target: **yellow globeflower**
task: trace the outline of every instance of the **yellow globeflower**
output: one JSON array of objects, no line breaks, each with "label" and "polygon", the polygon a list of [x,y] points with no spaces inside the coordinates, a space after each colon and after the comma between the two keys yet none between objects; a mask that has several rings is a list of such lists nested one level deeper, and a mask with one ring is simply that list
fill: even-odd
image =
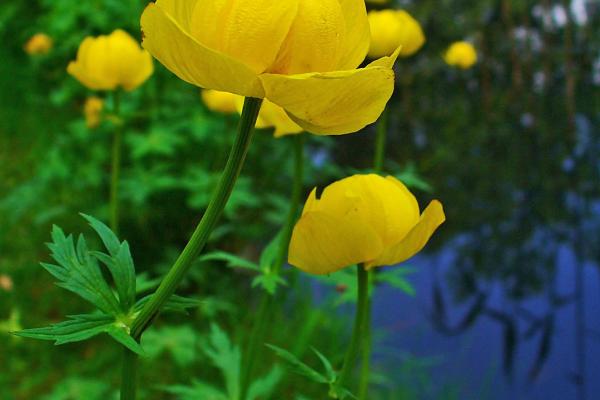
[{"label": "yellow globeflower", "polygon": [[104,101],[97,97],[94,96],[87,98],[84,107],[84,113],[87,127],[91,129],[95,128],[100,125],[103,110],[104,106]]},{"label": "yellow globeflower", "polygon": [[478,58],[477,53],[473,45],[468,42],[463,41],[459,42],[456,42],[451,45],[446,52],[444,56],[445,61],[448,65],[458,67],[463,69],[467,69],[471,67],[476,63]]},{"label": "yellow globeflower", "polygon": [[238,96],[231,93],[214,90],[208,90],[206,89],[201,91],[201,96],[204,103],[209,110],[216,112],[228,114],[235,113],[237,112],[237,108]]},{"label": "yellow globeflower", "polygon": [[273,103],[268,100],[265,100],[261,108],[256,125],[257,128],[269,128],[273,127],[275,129],[274,136],[278,138],[283,136],[302,133],[304,129],[294,122],[287,114],[284,109]]},{"label": "yellow globeflower", "polygon": [[31,55],[35,55],[46,54],[52,49],[53,45],[53,41],[47,34],[41,33],[37,33],[30,38],[26,43],[24,47],[25,52]]},{"label": "yellow globeflower", "polygon": [[375,121],[383,110],[393,91],[394,79],[392,68],[396,56],[383,58],[361,69],[356,69],[364,59],[369,46],[369,28],[364,0],[259,0],[247,1],[225,0],[159,0],[149,4],[142,16],[143,46],[178,77],[200,87],[225,91],[248,97],[265,98],[284,109],[293,121],[308,131],[319,134],[342,134],[354,132]]},{"label": "yellow globeflower", "polygon": [[141,48],[138,44],[129,34],[122,30],[115,30],[112,34],[95,37],[86,37],[79,47],[76,61],[72,61],[69,65],[67,71],[84,85],[93,90],[114,90],[120,87],[129,91],[133,90],[146,81],[153,74],[153,63],[150,54]]},{"label": "yellow globeflower", "polygon": [[425,37],[419,22],[413,18],[410,14],[403,10],[388,10],[378,11],[370,11],[368,15],[371,33],[371,42],[369,52],[369,57],[374,58],[390,55],[401,45],[400,56],[407,57],[415,53],[422,47],[425,42]]},{"label": "yellow globeflower", "polygon": [[386,178],[374,174],[369,175],[356,175],[334,183],[323,190],[320,200],[316,198],[316,188],[310,195],[306,203],[301,217],[294,229],[289,249],[289,263],[309,273],[318,274],[328,274],[358,263],[363,263],[366,269],[380,266],[397,264],[412,257],[424,247],[433,233],[445,220],[443,208],[440,202],[434,199],[421,215],[418,204],[412,193],[397,179],[390,176]]}]

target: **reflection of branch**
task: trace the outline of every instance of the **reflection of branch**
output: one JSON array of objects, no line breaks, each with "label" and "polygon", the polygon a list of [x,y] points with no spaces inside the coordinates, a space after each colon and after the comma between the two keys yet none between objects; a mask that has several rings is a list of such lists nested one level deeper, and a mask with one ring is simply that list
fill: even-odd
[{"label": "reflection of branch", "polygon": [[552,335],[554,331],[554,317],[551,315],[549,315],[544,319],[542,327],[543,331],[538,350],[535,360],[530,369],[528,373],[529,380],[532,381],[536,380],[540,373],[542,368],[547,360],[550,353],[551,347],[551,341]]},{"label": "reflection of branch", "polygon": [[485,308],[488,296],[483,293],[478,293],[472,306],[461,320],[453,327],[448,320],[445,304],[442,294],[440,286],[436,283],[433,288],[433,309],[430,316],[435,329],[448,336],[453,336],[461,334],[471,327]]}]

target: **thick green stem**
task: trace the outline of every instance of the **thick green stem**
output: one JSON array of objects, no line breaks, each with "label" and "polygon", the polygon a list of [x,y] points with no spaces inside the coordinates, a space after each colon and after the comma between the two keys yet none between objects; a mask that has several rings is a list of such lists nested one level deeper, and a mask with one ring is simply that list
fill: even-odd
[{"label": "thick green stem", "polygon": [[123,348],[123,361],[121,383],[121,387],[120,400],[133,400],[136,396],[137,379],[138,361],[138,356],[127,348]]},{"label": "thick green stem", "polygon": [[[163,306],[174,293],[196,258],[203,249],[219,219],[232,192],[236,181],[242,169],[249,147],[262,102],[262,99],[246,98],[239,127],[237,136],[231,150],[227,163],[207,209],[188,243],[176,261],[162,281],[159,287],[142,309],[134,321],[131,328],[131,336],[139,342],[144,331],[148,328]],[[135,367],[137,360],[134,354],[129,357],[125,357],[124,371],[123,376],[133,380],[133,385],[129,382],[122,382],[122,388],[128,391],[124,394],[130,397],[121,397],[122,400],[135,400]]]},{"label": "thick green stem", "polygon": [[[294,169],[293,184],[289,210],[285,224],[282,229],[277,257],[271,273],[278,275],[286,260],[289,244],[297,217],[301,199],[303,186],[304,168],[304,134],[293,136]],[[273,295],[265,292],[261,301],[256,318],[253,317],[254,323],[244,358],[244,368],[242,378],[242,395],[241,399],[245,399],[250,385],[254,368],[256,358],[264,339],[269,319],[272,314],[272,308],[275,303]]]},{"label": "thick green stem", "polygon": [[345,356],[343,367],[338,379],[337,384],[338,388],[346,388],[348,382],[361,348],[367,326],[367,319],[369,315],[369,309],[368,311],[369,301],[368,285],[369,275],[362,265],[357,265],[357,272],[358,289],[357,300],[357,306],[354,326],[351,341]]},{"label": "thick green stem", "polygon": [[384,169],[385,156],[385,152],[387,139],[388,113],[387,107],[383,112],[377,124],[376,129],[375,153],[374,158],[374,171],[377,173],[382,173]]},{"label": "thick green stem", "polygon": [[111,176],[110,195],[110,228],[118,235],[119,223],[119,202],[118,198],[122,151],[122,141],[123,125],[121,120],[120,122],[120,93],[118,90],[114,92],[113,99],[113,112],[116,119],[116,126],[113,134],[112,151]]}]

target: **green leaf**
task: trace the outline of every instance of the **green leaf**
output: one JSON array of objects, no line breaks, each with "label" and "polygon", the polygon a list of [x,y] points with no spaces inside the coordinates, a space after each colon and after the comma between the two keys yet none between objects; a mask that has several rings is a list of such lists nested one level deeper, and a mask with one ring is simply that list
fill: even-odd
[{"label": "green leaf", "polygon": [[136,287],[136,281],[135,270],[133,261],[128,243],[125,241],[121,243],[113,232],[103,223],[88,215],[81,214],[100,237],[110,255],[110,256],[100,252],[92,252],[92,255],[104,264],[109,270],[115,283],[123,312],[128,312],[135,303]]},{"label": "green leaf", "polygon": [[312,351],[316,354],[325,368],[326,373],[329,380],[329,383],[333,383],[335,382],[337,378],[337,374],[333,368],[333,367],[330,361],[321,353],[315,348],[311,347]]},{"label": "green leaf", "polygon": [[166,326],[149,330],[144,334],[142,342],[144,348],[147,354],[152,358],[156,358],[164,353],[168,353],[179,367],[188,367],[193,363],[198,353],[194,350],[196,349],[199,335],[197,330],[190,325],[184,325],[182,326]]},{"label": "green leaf", "polygon": [[279,231],[275,237],[270,241],[261,254],[259,261],[260,269],[264,272],[269,272],[273,270],[275,262],[277,261],[277,259],[282,239],[283,232]]},{"label": "green leaf", "polygon": [[404,292],[404,293],[414,297],[416,295],[416,291],[412,285],[404,276],[411,274],[416,270],[403,267],[397,267],[395,268],[387,269],[374,274],[375,282],[381,283],[385,283]]},{"label": "green leaf", "polygon": [[283,359],[291,368],[294,373],[304,376],[313,381],[318,383],[325,384],[329,384],[330,382],[328,378],[323,375],[302,362],[295,356],[289,352],[281,348],[268,344],[265,345],[275,352],[277,356]]},{"label": "green leaf", "polygon": [[86,340],[103,333],[107,333],[120,343],[137,353],[143,355],[143,351],[140,345],[129,336],[128,329],[124,324],[116,320],[114,316],[98,313],[94,314],[87,314],[68,316],[68,320],[42,328],[27,329],[13,333],[17,336],[41,340],[46,340],[53,341],[58,345],[82,341]]},{"label": "green leaf", "polygon": [[200,399],[205,400],[231,400],[228,396],[219,389],[207,383],[195,380],[191,386],[178,385],[163,387],[163,390],[169,393],[176,395],[178,400],[196,400]]},{"label": "green leaf", "polygon": [[265,273],[254,278],[252,282],[252,287],[260,286],[271,295],[274,295],[278,286],[287,286],[288,284],[286,280],[280,276],[269,272],[270,273]]},{"label": "green leaf", "polygon": [[241,390],[240,385],[241,353],[239,347],[233,345],[225,332],[217,325],[213,323],[211,326],[211,331],[209,337],[209,343],[203,348],[204,352],[209,358],[215,367],[217,367],[222,373],[225,381],[226,391],[229,399],[239,399]]},{"label": "green leaf", "polygon": [[84,237],[80,234],[76,249],[72,235],[66,236],[59,227],[54,226],[52,232],[53,243],[47,244],[57,265],[41,263],[46,270],[59,280],[58,285],[78,295],[93,304],[106,314],[118,315],[121,311],[119,303],[111,289],[106,282],[98,265],[96,258],[92,257],[88,250]]},{"label": "green leaf", "polygon": [[271,398],[272,394],[281,380],[283,376],[283,372],[281,368],[276,365],[270,370],[268,374],[256,380],[251,384],[249,388],[248,393],[246,400],[258,400]]},{"label": "green leaf", "polygon": [[200,258],[200,261],[219,261],[226,262],[228,267],[233,268],[240,268],[260,272],[261,270],[258,264],[254,263],[243,258],[230,253],[225,252],[221,251],[218,251],[207,254]]}]

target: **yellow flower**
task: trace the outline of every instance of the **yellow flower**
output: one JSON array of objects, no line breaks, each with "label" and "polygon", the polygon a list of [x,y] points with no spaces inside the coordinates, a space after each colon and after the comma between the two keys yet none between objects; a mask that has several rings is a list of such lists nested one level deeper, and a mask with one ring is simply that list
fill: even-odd
[{"label": "yellow flower", "polygon": [[87,97],[84,107],[84,113],[87,127],[91,129],[95,128],[100,125],[102,113],[104,106],[104,101],[97,97],[93,96],[88,98]]},{"label": "yellow flower", "polygon": [[477,53],[473,45],[468,42],[462,41],[460,42],[456,42],[451,45],[444,56],[444,60],[448,65],[458,67],[463,69],[467,69],[471,67],[476,63],[478,58]]},{"label": "yellow flower", "polygon": [[363,69],[357,69],[367,53],[370,35],[364,0],[259,0],[247,1],[225,0],[159,0],[149,4],[142,16],[141,23],[144,36],[143,46],[166,67],[183,80],[201,87],[229,92],[248,97],[265,98],[284,109],[293,121],[308,131],[319,134],[342,134],[354,132],[375,121],[380,115],[393,92],[394,78],[392,68],[396,55],[378,60]]},{"label": "yellow flower", "polygon": [[289,249],[289,263],[307,272],[315,274],[328,274],[357,263],[364,263],[366,269],[380,266],[397,264],[410,258],[423,248],[433,233],[446,220],[441,202],[433,200],[421,215],[417,201],[411,192],[398,180],[390,176],[386,178],[374,174],[370,175],[356,175],[334,183],[324,190],[320,199],[316,199],[316,188],[310,195],[306,203],[301,217],[294,229]]},{"label": "yellow flower", "polygon": [[30,38],[26,43],[24,47],[25,52],[31,55],[35,55],[46,54],[52,49],[53,45],[53,41],[47,34],[41,33],[37,33]]},{"label": "yellow flower", "polygon": [[89,89],[96,90],[114,90],[121,87],[129,91],[133,90],[146,81],[153,74],[153,63],[150,54],[141,48],[137,42],[127,33],[122,30],[115,30],[112,34],[95,37],[86,37],[80,46],[77,55],[77,59],[69,64],[67,71]]},{"label": "yellow flower", "polygon": [[236,113],[238,108],[237,105],[238,100],[238,96],[231,93],[214,90],[206,89],[201,91],[201,96],[204,103],[210,111],[221,113],[228,114]]},{"label": "yellow flower", "polygon": [[378,11],[370,11],[368,15],[371,32],[371,42],[369,52],[369,57],[374,58],[390,55],[401,45],[400,56],[407,57],[415,53],[422,47],[425,42],[425,37],[419,22],[414,19],[410,14],[402,10],[388,10]]}]

